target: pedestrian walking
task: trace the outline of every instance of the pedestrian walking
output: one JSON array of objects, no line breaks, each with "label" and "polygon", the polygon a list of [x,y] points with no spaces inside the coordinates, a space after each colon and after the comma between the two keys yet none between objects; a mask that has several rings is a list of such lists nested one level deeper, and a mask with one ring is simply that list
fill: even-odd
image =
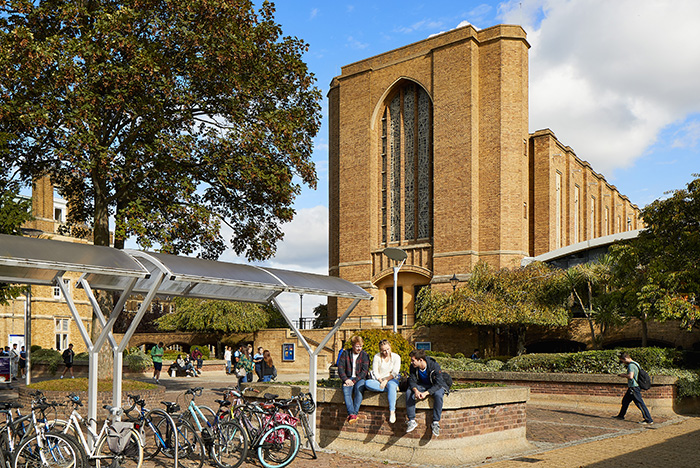
[{"label": "pedestrian walking", "polygon": [[25,346],[22,346],[19,355],[19,367],[21,374],[22,379],[26,376],[27,358],[27,353],[25,349]]},{"label": "pedestrian walking", "polygon": [[159,382],[160,376],[162,368],[162,361],[164,353],[164,342],[160,342],[150,350],[154,368],[153,378],[157,384]]},{"label": "pedestrian walking", "polygon": [[638,383],[639,372],[641,368],[639,364],[632,360],[630,356],[626,351],[619,354],[619,362],[626,366],[627,371],[617,375],[627,379],[628,388],[623,397],[620,410],[615,419],[624,419],[630,403],[633,401],[642,413],[643,419],[640,424],[653,424],[653,420],[648,409],[645,404],[641,394],[641,390]]},{"label": "pedestrian walking", "polygon": [[73,367],[74,358],[75,354],[73,350],[73,345],[74,344],[70,343],[67,349],[62,353],[62,357],[65,365],[65,368],[63,372],[60,377],[60,379],[63,379],[66,373],[70,370],[71,378],[74,378]]}]

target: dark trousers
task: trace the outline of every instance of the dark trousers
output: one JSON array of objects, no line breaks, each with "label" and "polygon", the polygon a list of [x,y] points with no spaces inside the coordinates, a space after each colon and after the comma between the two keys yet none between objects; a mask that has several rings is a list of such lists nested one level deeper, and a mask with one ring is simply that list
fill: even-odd
[{"label": "dark trousers", "polygon": [[618,416],[624,417],[631,402],[634,402],[637,407],[639,408],[643,415],[644,421],[649,422],[653,422],[653,421],[648,409],[645,404],[641,395],[640,387],[629,387],[622,400],[622,405]]},{"label": "dark trousers", "polygon": [[[431,395],[433,399],[433,422],[439,422],[441,418],[441,414],[443,405],[443,400],[445,392],[445,389],[441,388]],[[409,388],[406,392],[406,409],[408,420],[414,420],[416,415],[416,400],[414,392]],[[426,391],[429,387],[419,384],[415,385],[419,392]]]}]

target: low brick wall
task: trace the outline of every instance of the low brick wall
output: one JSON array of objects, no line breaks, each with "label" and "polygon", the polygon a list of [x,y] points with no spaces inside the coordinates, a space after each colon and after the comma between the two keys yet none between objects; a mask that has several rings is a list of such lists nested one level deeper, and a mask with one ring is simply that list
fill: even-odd
[{"label": "low brick wall", "polygon": [[[626,380],[615,375],[603,374],[522,373],[506,372],[475,372],[451,371],[450,374],[456,382],[502,383],[509,386],[528,387],[530,391],[530,402],[539,406],[562,407],[584,409],[593,409],[615,411],[619,410],[620,402],[627,389]],[[676,415],[676,377],[666,376],[653,376],[652,387],[642,393],[644,400],[652,415],[671,416]]]},{"label": "low brick wall", "polygon": [[[528,388],[502,387],[498,388],[481,388],[455,391],[445,398],[441,422],[441,432],[439,437],[433,437],[429,427],[432,420],[432,398],[417,404],[416,422],[420,425],[413,433],[406,434],[405,395],[399,392],[397,404],[397,422],[390,425],[387,395],[366,391],[357,422],[351,426],[345,422],[347,415],[341,389],[318,389],[317,431],[317,441],[321,447],[341,452],[407,463],[426,464],[455,465],[481,461],[487,458],[520,452],[531,447],[526,439],[526,405],[529,394]],[[277,394],[284,398],[307,390],[302,387],[272,385],[257,383],[250,385],[262,391]]]},{"label": "low brick wall", "polygon": [[[148,390],[128,391],[122,392],[122,406],[126,406],[128,402],[127,394],[132,393],[140,395],[146,402],[146,408],[152,408],[161,407],[160,401],[164,399],[165,393],[165,387],[161,386],[157,386],[157,388]],[[49,402],[54,401],[61,403],[67,403],[67,396],[71,393],[77,394],[80,398],[84,406],[78,410],[85,418],[87,415],[87,406],[88,396],[87,391],[70,392],[66,391],[42,391]],[[113,392],[109,391],[98,392],[97,401],[97,414],[99,420],[107,416],[107,412],[103,408],[104,405],[111,405]],[[24,408],[30,408],[32,399],[28,394],[34,390],[21,385],[18,390],[18,401],[26,407]],[[61,417],[65,414],[69,414],[72,409],[72,406],[58,407],[59,417]]]}]

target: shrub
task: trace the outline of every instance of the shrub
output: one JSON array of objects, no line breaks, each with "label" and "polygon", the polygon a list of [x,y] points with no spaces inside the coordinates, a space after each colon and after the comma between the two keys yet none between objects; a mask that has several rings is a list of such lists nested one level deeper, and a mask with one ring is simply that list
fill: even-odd
[{"label": "shrub", "polygon": [[491,371],[498,371],[502,369],[505,364],[504,362],[496,359],[492,359],[486,362],[486,367]]},{"label": "shrub", "polygon": [[[359,331],[357,335],[361,336],[364,342],[363,348],[370,358],[370,368],[371,368],[373,356],[379,352],[379,342],[383,339],[387,339],[391,345],[392,352],[398,354],[401,358],[401,372],[407,372],[410,364],[409,352],[413,349],[407,340],[402,335],[386,330],[372,329]],[[352,346],[351,340],[346,340],[345,349],[349,350]]]},{"label": "shrub", "polygon": [[123,359],[123,363],[132,371],[137,372],[142,372],[148,368],[152,367],[152,359],[150,355],[145,353],[138,347],[134,347],[127,350],[126,354]]},{"label": "shrub", "polygon": [[48,370],[51,374],[55,374],[58,368],[58,366],[63,364],[61,353],[55,350],[49,349],[41,349],[41,348],[31,353],[31,358],[32,364],[42,364],[48,366]]},{"label": "shrub", "polygon": [[438,351],[426,351],[426,355],[434,357],[450,358],[452,357],[449,353]]},{"label": "shrub", "polygon": [[465,357],[465,355],[463,353],[459,352],[453,355],[455,356],[452,357],[459,359],[464,359]]},{"label": "shrub", "polygon": [[30,351],[32,354],[41,349],[42,349],[40,345],[33,345],[30,347]]}]

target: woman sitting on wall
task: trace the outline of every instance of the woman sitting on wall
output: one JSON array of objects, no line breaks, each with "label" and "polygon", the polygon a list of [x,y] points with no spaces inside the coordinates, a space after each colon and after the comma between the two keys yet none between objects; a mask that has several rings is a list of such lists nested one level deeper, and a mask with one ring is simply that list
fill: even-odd
[{"label": "woman sitting on wall", "polygon": [[378,392],[388,392],[388,396],[390,412],[389,423],[395,423],[396,419],[395,413],[397,394],[401,364],[401,358],[398,354],[391,352],[391,346],[388,340],[384,339],[379,342],[379,352],[374,356],[373,361],[371,375],[373,377],[365,382],[366,389]]}]

